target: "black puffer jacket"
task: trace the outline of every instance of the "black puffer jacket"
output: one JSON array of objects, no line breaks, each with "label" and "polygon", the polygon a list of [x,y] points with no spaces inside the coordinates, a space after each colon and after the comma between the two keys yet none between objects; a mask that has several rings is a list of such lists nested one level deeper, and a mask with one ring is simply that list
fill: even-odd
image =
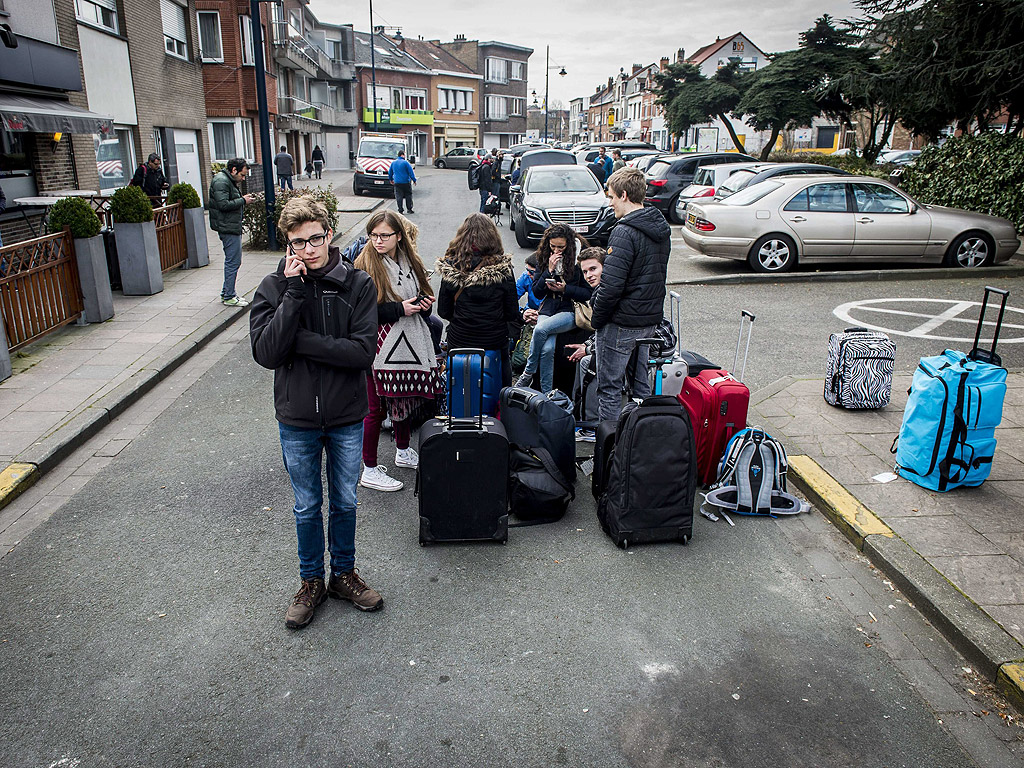
[{"label": "black puffer jacket", "polygon": [[575,264],[571,279],[566,280],[564,292],[548,291],[546,280],[552,278],[553,274],[546,269],[542,272],[538,270],[533,282],[533,288],[534,294],[541,303],[539,310],[539,316],[550,316],[563,312],[574,312],[573,302],[589,302],[594,290],[585,282],[581,269]]},{"label": "black puffer jacket", "polygon": [[612,231],[600,283],[594,294],[592,325],[596,330],[610,323],[627,327],[655,326],[663,317],[663,307],[666,294],[667,266],[671,245],[671,231],[663,215],[656,208],[642,208],[623,217]]},{"label": "black puffer jacket", "polygon": [[370,367],[376,353],[377,317],[376,288],[368,275],[339,258],[337,265],[323,277],[284,277],[284,259],[276,271],[263,279],[253,301],[250,318],[250,336],[254,359],[262,366],[275,370],[274,390],[276,417],[282,423],[303,428],[334,428],[359,422],[367,415],[366,372]]},{"label": "black puffer jacket", "polygon": [[[437,304],[438,316],[449,321],[447,339],[450,348],[471,347],[493,350],[507,349],[509,341],[508,322],[522,322],[510,255],[503,255],[469,273],[462,273],[442,257],[436,266],[441,278]],[[455,296],[461,288],[465,288],[456,301]]]}]

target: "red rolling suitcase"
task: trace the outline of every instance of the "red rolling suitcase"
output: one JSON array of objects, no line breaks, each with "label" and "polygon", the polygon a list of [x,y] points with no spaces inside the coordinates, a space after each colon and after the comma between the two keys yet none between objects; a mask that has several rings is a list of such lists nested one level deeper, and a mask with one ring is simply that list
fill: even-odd
[{"label": "red rolling suitcase", "polygon": [[[685,378],[678,398],[688,411],[695,435],[696,445],[698,482],[706,487],[716,481],[717,465],[724,453],[727,442],[735,433],[745,428],[749,401],[749,388],[723,368],[702,370]],[[752,330],[754,315],[744,310],[741,315],[740,331],[733,368],[738,364],[745,320],[750,321],[741,377],[744,375]]]}]

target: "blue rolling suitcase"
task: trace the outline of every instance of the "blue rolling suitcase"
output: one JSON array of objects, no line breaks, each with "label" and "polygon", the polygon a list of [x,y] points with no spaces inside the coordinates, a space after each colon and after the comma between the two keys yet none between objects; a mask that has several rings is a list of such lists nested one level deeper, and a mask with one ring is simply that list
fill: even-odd
[{"label": "blue rolling suitcase", "polygon": [[[497,351],[469,350],[457,350],[449,352],[448,366],[450,374],[448,378],[449,389],[448,396],[449,413],[455,418],[467,418],[481,415],[478,410],[482,401],[484,416],[494,416],[497,412],[502,381],[501,368],[501,353]],[[483,396],[481,401],[480,382],[483,381]],[[483,368],[481,377],[481,364]]]},{"label": "blue rolling suitcase", "polygon": [[[989,477],[996,445],[994,430],[1001,422],[1007,372],[995,350],[1009,292],[987,287],[974,346],[968,355],[950,349],[938,356],[922,358],[914,375],[897,442],[895,471],[900,476],[922,487],[943,492],[962,486],[979,486]],[[991,350],[980,350],[979,340],[990,293],[1000,294],[1002,301]]]}]

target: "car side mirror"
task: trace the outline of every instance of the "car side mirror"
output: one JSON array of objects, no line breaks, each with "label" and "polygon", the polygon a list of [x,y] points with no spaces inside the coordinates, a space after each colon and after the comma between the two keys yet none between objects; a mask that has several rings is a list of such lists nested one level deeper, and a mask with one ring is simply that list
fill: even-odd
[{"label": "car side mirror", "polygon": [[919,210],[919,206],[915,203],[911,203],[909,212],[910,214],[914,214]]},{"label": "car side mirror", "polygon": [[521,191],[521,185],[515,184],[517,185],[511,185],[509,191],[512,193],[517,193]]}]

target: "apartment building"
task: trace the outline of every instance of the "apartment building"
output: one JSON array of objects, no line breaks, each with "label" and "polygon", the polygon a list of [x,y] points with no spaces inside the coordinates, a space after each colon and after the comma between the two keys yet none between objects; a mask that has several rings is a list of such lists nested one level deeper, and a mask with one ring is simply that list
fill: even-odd
[{"label": "apartment building", "polygon": [[[410,153],[422,162],[429,161],[433,156],[433,134],[434,114],[431,104],[432,70],[401,48],[398,37],[392,38],[385,35],[356,32],[356,64],[362,130],[405,134],[408,138]],[[373,53],[371,57],[371,36]]]},{"label": "apartment building", "polygon": [[596,87],[594,92],[589,98],[589,105],[587,109],[589,140],[593,142],[610,141],[614,139],[609,128],[615,123],[615,81],[614,77],[609,77],[607,83]]},{"label": "apartment building", "polygon": [[582,96],[571,100],[569,104],[568,130],[569,136],[569,140],[575,143],[585,141],[589,141],[589,136],[588,113],[590,98],[589,96]]},{"label": "apartment building", "polygon": [[278,135],[273,147],[286,146],[300,168],[305,166],[315,146],[320,146],[325,154],[326,167],[333,169],[349,168],[357,140],[358,118],[355,90],[355,39],[352,26],[321,23],[308,8],[308,0],[283,0],[272,5],[269,34],[277,80],[277,117],[275,122]]},{"label": "apartment building", "polygon": [[483,101],[482,144],[486,148],[507,147],[522,141],[526,134],[527,124],[527,96],[528,60],[534,49],[500,42],[467,40],[464,35],[457,35],[453,41],[439,44],[465,65],[483,77],[481,97]]},{"label": "apartment building", "polygon": [[480,119],[481,109],[481,86],[483,78],[439,45],[439,41],[426,41],[422,39],[401,38],[397,41],[400,48],[431,70],[431,92],[433,108],[433,156],[437,157],[457,147],[464,146],[476,147],[481,145]]}]

